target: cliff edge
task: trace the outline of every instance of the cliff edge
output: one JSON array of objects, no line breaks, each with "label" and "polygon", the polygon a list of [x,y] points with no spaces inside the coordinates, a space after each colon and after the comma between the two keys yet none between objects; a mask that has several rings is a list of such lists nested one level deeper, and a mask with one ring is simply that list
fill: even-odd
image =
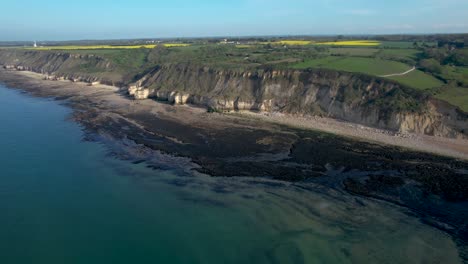
[{"label": "cliff edge", "polygon": [[104,57],[90,54],[71,54],[62,52],[17,50],[0,50],[0,64],[9,69],[33,71],[44,74],[46,79],[55,80],[64,79],[85,82],[90,84],[99,83],[122,87],[137,100],[151,98],[177,104],[192,104],[206,107],[213,111],[238,111],[242,110],[266,112],[277,112],[293,115],[308,116],[319,115],[388,130],[454,138],[468,138],[468,114],[456,107],[421,92],[381,78],[359,74],[318,69],[298,70],[255,69],[243,71],[220,69],[186,63],[173,64],[169,62],[151,67],[130,69],[120,67]]}]

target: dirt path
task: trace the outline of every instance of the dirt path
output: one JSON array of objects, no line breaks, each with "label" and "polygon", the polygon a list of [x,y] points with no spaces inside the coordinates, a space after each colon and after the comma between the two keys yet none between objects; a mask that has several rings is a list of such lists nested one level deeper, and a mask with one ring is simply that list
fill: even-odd
[{"label": "dirt path", "polygon": [[402,73],[398,73],[386,75],[378,76],[381,77],[387,77],[402,76],[406,75],[414,71],[415,69],[416,71],[416,67],[414,65],[413,68],[409,70]]}]

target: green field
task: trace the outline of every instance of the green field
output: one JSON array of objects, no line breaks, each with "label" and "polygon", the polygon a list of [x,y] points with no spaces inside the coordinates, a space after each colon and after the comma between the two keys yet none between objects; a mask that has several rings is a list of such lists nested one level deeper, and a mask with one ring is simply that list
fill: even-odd
[{"label": "green field", "polygon": [[370,40],[341,40],[337,41],[319,42],[317,42],[313,43],[316,45],[335,46],[347,46],[366,47],[372,47],[381,45],[381,43],[380,41]]},{"label": "green field", "polygon": [[[15,47],[22,50],[38,50],[38,52],[53,52],[57,51],[78,54],[93,54],[109,60],[112,66],[111,70],[104,73],[109,75],[126,73],[126,77],[162,64],[181,64],[200,65],[208,67],[241,71],[263,69],[299,69],[318,68],[367,74],[373,76],[381,76],[406,72],[414,66],[425,70],[416,70],[406,75],[389,77],[389,79],[418,90],[430,90],[440,98],[466,109],[466,89],[457,87],[468,87],[468,66],[462,64],[446,63],[441,59],[438,71],[422,67],[421,61],[427,58],[427,50],[438,49],[436,43],[432,42],[410,41],[345,40],[340,38],[334,39],[329,37],[321,39],[281,39],[275,38],[243,41],[236,41],[232,45],[213,40],[187,41],[191,44],[173,43],[163,43],[155,45],[128,43],[123,44],[111,43],[100,45],[63,45],[57,44],[39,48]],[[78,71],[87,73],[98,72],[103,69],[95,69],[90,65],[80,65]],[[441,88],[449,85],[456,88],[451,89]],[[457,52],[463,52],[467,50],[461,50]]]},{"label": "green field", "polygon": [[[405,49],[409,49],[414,48],[414,42],[410,41],[383,41],[381,45],[382,47],[387,48]],[[435,46],[438,44],[434,42],[418,42],[417,41],[418,45],[422,45]]]},{"label": "green field", "polygon": [[399,76],[389,77],[389,79],[393,80],[408,86],[416,89],[423,90],[440,87],[444,83],[434,77],[423,72],[419,70],[416,70],[404,76]]},{"label": "green field", "polygon": [[463,87],[468,87],[468,67],[462,67],[444,66],[442,72],[441,77],[448,80],[461,82]]},{"label": "green field", "polygon": [[[338,70],[350,72],[357,72],[377,76],[379,76],[404,72],[412,68],[410,66],[400,62],[385,60],[374,58],[344,57],[335,57],[332,56],[319,59],[310,60],[295,64],[293,67],[297,69],[316,68],[322,68]],[[390,79],[419,90],[429,89],[442,86],[443,84],[441,81],[421,71],[417,70],[403,76],[388,77]]]},{"label": "green field", "polygon": [[379,51],[379,56],[381,56],[385,58],[394,59],[416,59],[421,52],[415,49],[383,49]]},{"label": "green field", "polygon": [[377,76],[403,72],[412,68],[405,64],[399,62],[393,61],[383,60],[375,58],[346,57],[335,57],[331,56],[325,58],[309,60],[297,64],[292,67],[298,69],[315,68],[313,67],[331,69],[344,71],[351,72],[356,72],[363,73],[371,75],[377,75]]},{"label": "green field", "polygon": [[343,47],[341,48],[330,48],[329,53],[330,55],[345,56],[346,56],[369,57],[375,55],[378,51],[379,53],[379,49],[373,48],[351,48]]},{"label": "green field", "polygon": [[463,111],[468,112],[468,88],[458,87],[454,87],[445,91],[440,94],[436,95],[437,98],[444,100],[448,102],[461,108]]}]

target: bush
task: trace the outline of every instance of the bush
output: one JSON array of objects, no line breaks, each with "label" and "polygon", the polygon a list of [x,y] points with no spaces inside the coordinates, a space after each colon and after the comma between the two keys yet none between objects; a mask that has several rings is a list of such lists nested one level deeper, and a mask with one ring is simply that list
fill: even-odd
[{"label": "bush", "polygon": [[420,61],[420,65],[419,66],[425,71],[433,73],[438,74],[442,73],[442,67],[438,61],[434,59],[425,59]]}]

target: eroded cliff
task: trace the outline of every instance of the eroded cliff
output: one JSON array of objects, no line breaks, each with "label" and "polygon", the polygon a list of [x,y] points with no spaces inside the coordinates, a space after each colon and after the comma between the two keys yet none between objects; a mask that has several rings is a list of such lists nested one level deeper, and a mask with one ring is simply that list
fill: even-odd
[{"label": "eroded cliff", "polygon": [[203,106],[216,111],[237,111],[241,110],[271,112],[279,112],[294,115],[320,115],[384,129],[448,137],[468,137],[468,115],[457,108],[420,92],[380,78],[357,74],[324,70],[287,70],[259,69],[239,71],[211,68],[198,65],[169,63],[149,68],[123,68],[104,57],[90,54],[74,54],[58,52],[45,52],[21,50],[2,50],[0,54],[0,64],[7,68],[32,71],[44,74],[46,79],[64,79],[87,82],[91,84],[100,83],[123,87],[137,99],[152,98],[178,104],[188,103]]},{"label": "eroded cliff", "polygon": [[73,54],[64,52],[44,51],[18,50],[2,50],[0,53],[0,64],[7,68],[11,69],[31,71],[44,74],[46,79],[55,80],[65,79],[76,82],[101,83],[116,86],[124,86],[129,80],[127,74],[121,71],[117,65],[112,64],[109,60],[104,57],[91,54]]},{"label": "eroded cliff", "polygon": [[228,111],[249,110],[253,111],[276,112],[298,115],[321,115],[375,127],[400,131],[450,137],[466,137],[468,129],[468,116],[457,108],[401,85],[369,76],[325,70],[259,70],[242,72],[212,69],[205,67],[182,65],[168,65],[154,70],[129,87],[129,93],[137,99],[155,98],[177,104],[189,104],[202,105],[215,110]]}]

